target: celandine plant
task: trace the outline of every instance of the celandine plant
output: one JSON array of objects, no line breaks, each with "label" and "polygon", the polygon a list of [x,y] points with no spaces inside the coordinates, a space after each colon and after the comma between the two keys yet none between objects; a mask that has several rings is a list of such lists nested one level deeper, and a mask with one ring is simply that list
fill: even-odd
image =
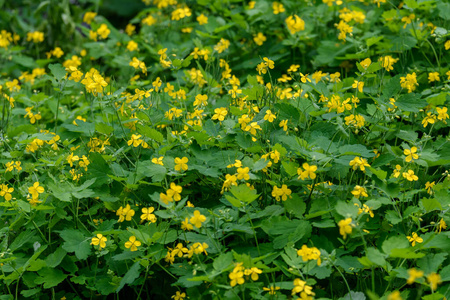
[{"label": "celandine plant", "polygon": [[[0,291],[2,299],[188,299],[395,299],[437,300],[450,298],[450,236],[447,225],[450,220],[449,57],[450,50],[449,3],[440,0],[280,1],[213,1],[139,0],[122,3],[87,1],[57,3],[33,1],[25,5],[11,1],[0,4],[0,110]],[[121,11],[120,19],[109,11]]]}]

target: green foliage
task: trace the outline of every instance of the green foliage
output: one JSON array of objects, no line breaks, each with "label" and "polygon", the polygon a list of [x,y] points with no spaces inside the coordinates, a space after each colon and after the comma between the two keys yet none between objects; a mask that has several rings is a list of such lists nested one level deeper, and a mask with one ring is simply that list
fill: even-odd
[{"label": "green foliage", "polygon": [[0,209],[0,299],[106,299],[113,298],[158,299],[392,299],[414,299],[435,300],[449,298],[450,206],[449,94],[450,6],[443,0],[390,2],[381,0],[349,1],[229,1],[213,0],[191,1],[0,1]]}]

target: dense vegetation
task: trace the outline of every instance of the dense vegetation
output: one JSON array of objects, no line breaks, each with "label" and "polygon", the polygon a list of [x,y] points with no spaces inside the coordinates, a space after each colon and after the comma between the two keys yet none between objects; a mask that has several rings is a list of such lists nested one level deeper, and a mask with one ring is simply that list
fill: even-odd
[{"label": "dense vegetation", "polygon": [[6,1],[0,1],[0,299],[122,299],[338,299],[353,300],[448,299],[450,295],[450,233],[447,226],[450,220],[450,148],[448,106],[450,102],[450,3],[442,0],[306,0],[252,1],[230,0],[56,1]]}]

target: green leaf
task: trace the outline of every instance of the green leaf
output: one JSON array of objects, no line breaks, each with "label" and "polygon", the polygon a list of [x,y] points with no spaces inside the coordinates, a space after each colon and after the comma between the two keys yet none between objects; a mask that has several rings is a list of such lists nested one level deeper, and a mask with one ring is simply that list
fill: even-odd
[{"label": "green leaf", "polygon": [[116,292],[117,294],[125,285],[126,284],[130,284],[132,283],[139,277],[140,273],[140,265],[139,261],[136,261],[121,280]]},{"label": "green leaf", "polygon": [[35,68],[37,65],[34,59],[30,57],[22,55],[12,55],[12,61],[18,64],[28,68]]},{"label": "green leaf", "polygon": [[390,255],[392,250],[395,249],[402,249],[409,248],[409,243],[406,237],[404,236],[392,236],[384,241],[382,245],[382,249],[385,254]]},{"label": "green leaf", "polygon": [[36,232],[33,230],[25,230],[27,231],[22,231],[14,240],[10,245],[9,247],[12,252],[13,252],[18,249],[26,243],[36,240]]},{"label": "green leaf", "polygon": [[386,261],[384,256],[378,249],[371,247],[367,249],[367,258],[373,263],[379,266],[383,267],[386,265]]},{"label": "green leaf", "polygon": [[358,213],[358,207],[352,203],[347,203],[342,201],[338,201],[336,205],[336,210],[339,214],[345,218],[356,218],[356,217]]},{"label": "green leaf", "polygon": [[427,105],[427,102],[423,99],[421,99],[421,95],[417,93],[407,93],[409,94],[404,94],[399,97],[399,98],[395,103],[400,109],[405,111],[412,112],[418,112]]},{"label": "green leaf", "polygon": [[51,71],[51,72],[58,81],[62,80],[66,76],[66,72],[64,67],[60,64],[59,63],[57,64],[51,64],[48,66]]},{"label": "green leaf", "polygon": [[232,186],[230,189],[231,194],[238,200],[245,203],[249,204],[258,198],[259,194],[256,193],[256,189],[250,189],[247,185],[243,184],[242,184],[238,186]]},{"label": "green leaf", "polygon": [[435,254],[428,254],[417,261],[417,265],[425,274],[429,274],[433,272],[438,273],[438,269],[439,267],[445,260],[448,255],[448,253],[437,253]]},{"label": "green leaf", "polygon": [[410,249],[392,249],[391,252],[390,257],[399,258],[412,259],[421,258],[425,256],[425,253],[418,252],[414,252],[414,250]]},{"label": "green leaf", "polygon": [[164,136],[158,131],[154,129],[147,126],[137,124],[137,130],[138,132],[146,137],[151,139],[159,143],[163,143],[164,141]]},{"label": "green leaf", "polygon": [[214,137],[218,136],[220,128],[220,124],[217,124],[212,121],[213,120],[208,119],[205,123],[203,127],[205,131],[209,136]]},{"label": "green leaf", "polygon": [[223,253],[221,254],[214,260],[213,265],[214,269],[219,272],[223,272],[225,270],[232,264],[233,258],[231,251],[226,253]]},{"label": "green leaf", "polygon": [[261,170],[266,167],[270,160],[262,158],[262,159],[259,160],[253,165],[252,170],[253,172],[257,172]]},{"label": "green leaf", "polygon": [[96,131],[100,133],[108,135],[112,133],[114,131],[113,127],[110,126],[104,123],[96,123],[95,126]]},{"label": "green leaf", "polygon": [[44,268],[40,270],[39,269],[38,274],[41,276],[35,279],[35,283],[39,284],[43,284],[44,288],[47,289],[57,286],[60,283],[65,280],[65,279],[68,275],[63,273],[62,271],[58,269],[48,268]]},{"label": "green leaf", "polygon": [[70,253],[74,251],[76,256],[79,260],[83,260],[87,258],[91,252],[91,246],[89,242],[89,238],[86,238],[79,230],[73,229],[64,229],[66,230],[60,231],[60,235],[64,242],[62,246],[63,249]]},{"label": "green leaf", "polygon": [[289,176],[293,176],[297,175],[297,173],[298,165],[296,163],[288,161],[282,160],[284,161],[281,161],[283,168]]},{"label": "green leaf", "polygon": [[347,145],[339,147],[339,151],[341,155],[350,155],[361,156],[365,158],[370,158],[375,156],[374,152],[368,149],[363,145],[359,144],[356,144],[352,145]]},{"label": "green leaf", "polygon": [[302,218],[306,210],[306,204],[304,201],[298,194],[294,193],[285,201],[283,201],[286,212],[287,212],[294,215],[299,218]]},{"label": "green leaf", "polygon": [[450,281],[450,265],[445,266],[447,267],[442,268],[442,269],[439,273],[441,277],[441,279],[443,282],[448,281]]},{"label": "green leaf", "polygon": [[21,292],[20,292],[24,297],[28,298],[35,295],[41,291],[41,289],[39,288],[33,288],[35,289],[25,290],[21,290]]},{"label": "green leaf", "polygon": [[48,255],[45,261],[48,267],[53,268],[57,267],[61,262],[67,253],[62,247],[59,247],[55,252]]},{"label": "green leaf", "polygon": [[422,198],[420,201],[423,207],[425,208],[426,212],[429,212],[435,210],[442,210],[442,207],[440,203],[434,198]]},{"label": "green leaf", "polygon": [[437,5],[437,8],[439,12],[439,15],[442,19],[446,20],[450,20],[450,3],[447,3],[439,1]]},{"label": "green leaf", "polygon": [[167,169],[163,166],[156,164],[155,164],[149,160],[148,161],[144,161],[140,162],[137,169],[137,173],[140,174],[144,175],[146,177],[151,177],[153,182],[159,182],[163,180],[167,172]]},{"label": "green leaf", "polygon": [[402,220],[402,219],[398,214],[397,212],[392,210],[388,210],[387,212],[386,210],[385,216],[386,220],[393,225],[395,225],[401,222]]}]

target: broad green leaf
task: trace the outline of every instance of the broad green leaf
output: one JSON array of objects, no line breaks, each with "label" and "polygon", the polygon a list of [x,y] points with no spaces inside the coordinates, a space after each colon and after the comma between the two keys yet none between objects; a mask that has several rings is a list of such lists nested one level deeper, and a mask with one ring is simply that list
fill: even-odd
[{"label": "broad green leaf", "polygon": [[60,264],[67,253],[62,247],[59,247],[55,252],[48,255],[45,261],[46,261],[48,267],[53,268],[57,267]]},{"label": "broad green leaf", "polygon": [[218,257],[214,259],[213,266],[215,270],[219,272],[223,272],[225,270],[232,264],[233,258],[231,251],[226,253],[223,253],[218,256]]},{"label": "broad green leaf", "polygon": [[405,111],[417,113],[427,105],[427,103],[425,100],[421,99],[421,95],[417,93],[407,93],[409,94],[404,94],[399,97],[399,98],[395,103],[400,109]]},{"label": "broad green leaf", "polygon": [[44,268],[38,271],[39,277],[35,279],[35,283],[39,284],[43,284],[44,288],[47,289],[57,286],[60,283],[65,280],[65,279],[68,275],[63,273],[61,270],[52,268]]},{"label": "broad green leaf", "polygon": [[86,238],[79,230],[73,229],[66,229],[62,231],[61,230],[60,235],[64,242],[62,246],[63,249],[70,253],[75,252],[76,257],[80,260],[84,260],[90,255],[92,246],[90,244],[90,238]]},{"label": "broad green leaf", "polygon": [[256,193],[256,189],[251,189],[246,185],[242,184],[237,186],[232,186],[230,189],[231,194],[238,200],[245,203],[249,204],[258,198],[259,194]]},{"label": "broad green leaf", "polygon": [[384,241],[382,245],[382,249],[385,254],[390,255],[391,251],[394,249],[402,249],[409,248],[409,243],[406,237],[404,236],[392,236]]},{"label": "broad green leaf", "polygon": [[60,64],[59,63],[57,64],[51,64],[48,66],[51,71],[53,75],[58,81],[62,80],[66,76],[66,72],[64,67]]},{"label": "broad green leaf", "polygon": [[429,274],[433,272],[438,273],[439,266],[443,263],[448,255],[448,253],[436,253],[434,254],[428,254],[418,260],[417,261],[417,265],[425,274]]},{"label": "broad green leaf", "polygon": [[127,284],[131,284],[132,283],[139,277],[140,273],[140,265],[139,261],[136,261],[131,267],[121,280],[119,285],[116,290],[116,294],[117,293]]}]

